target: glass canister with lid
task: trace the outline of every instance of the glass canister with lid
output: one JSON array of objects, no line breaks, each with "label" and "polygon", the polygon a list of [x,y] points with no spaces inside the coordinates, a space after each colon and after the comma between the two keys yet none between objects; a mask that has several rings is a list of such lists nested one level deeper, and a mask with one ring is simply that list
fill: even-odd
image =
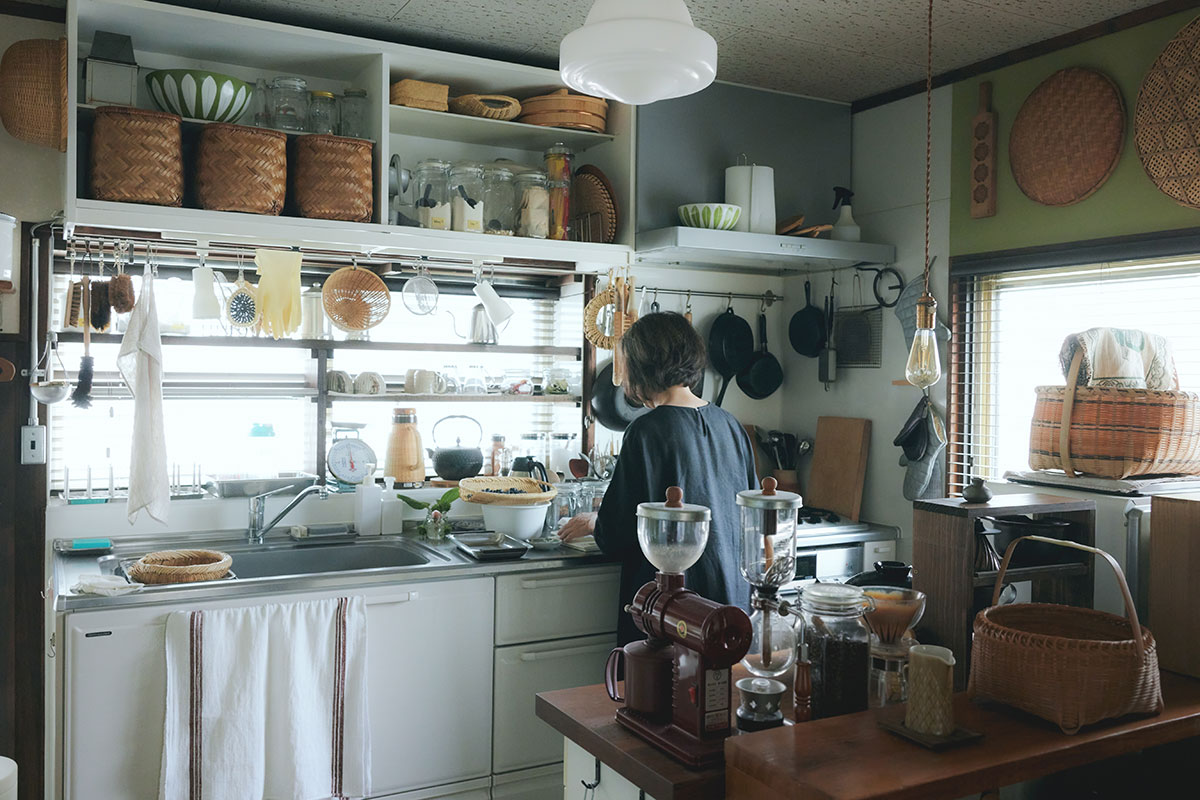
[{"label": "glass canister with lid", "polygon": [[368,115],[369,105],[367,99],[367,90],[358,88],[348,88],[344,92],[340,102],[339,134],[346,137],[365,139],[371,138],[368,122]]},{"label": "glass canister with lid", "polygon": [[284,130],[301,132],[306,130],[308,113],[309,96],[305,79],[292,76],[279,76],[272,81],[270,94],[271,100],[271,118],[273,127]]},{"label": "glass canister with lid", "polygon": [[868,705],[870,658],[870,631],[863,615],[871,606],[871,602],[860,587],[834,583],[814,583],[805,587],[800,597],[803,646],[807,653],[810,677],[812,719],[818,719],[866,710]]},{"label": "glass canister with lid", "polygon": [[483,232],[484,224],[483,191],[483,169],[479,164],[472,162],[456,162],[450,167],[449,178],[449,190],[451,209],[452,229],[461,232]]},{"label": "glass canister with lid", "polygon": [[544,239],[549,236],[550,212],[550,198],[546,175],[538,170],[530,170],[516,175],[514,179],[516,214],[516,235],[525,237]]},{"label": "glass canister with lid", "polygon": [[328,91],[312,91],[309,106],[307,128],[309,132],[319,134],[334,134],[338,129],[338,114],[337,101],[333,93]]},{"label": "glass canister with lid", "polygon": [[667,489],[665,502],[640,503],[636,510],[638,540],[643,553],[649,562],[660,572],[670,574],[682,574],[699,560],[707,544],[711,517],[711,510],[704,506],[684,503],[682,489],[673,486]]},{"label": "glass canister with lid", "polygon": [[437,159],[426,159],[418,163],[415,172],[417,217],[422,228],[441,230],[449,230],[451,226],[451,206],[449,200],[449,162]]},{"label": "glass canister with lid", "polygon": [[515,221],[513,172],[505,167],[490,164],[483,170],[483,196],[484,233],[509,236],[514,235]]}]

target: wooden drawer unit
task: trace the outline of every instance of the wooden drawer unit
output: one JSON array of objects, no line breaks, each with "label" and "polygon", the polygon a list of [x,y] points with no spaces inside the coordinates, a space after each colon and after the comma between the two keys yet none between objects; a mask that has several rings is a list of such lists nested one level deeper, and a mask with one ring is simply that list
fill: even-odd
[{"label": "wooden drawer unit", "polygon": [[496,580],[496,646],[597,634],[610,633],[616,630],[620,603],[619,592],[620,568],[614,565],[584,569],[573,569],[532,574],[499,576]]}]

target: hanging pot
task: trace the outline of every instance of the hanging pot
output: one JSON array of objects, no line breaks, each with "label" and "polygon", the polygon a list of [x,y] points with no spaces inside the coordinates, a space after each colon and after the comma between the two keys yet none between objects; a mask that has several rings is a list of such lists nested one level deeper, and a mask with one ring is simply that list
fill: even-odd
[{"label": "hanging pot", "polygon": [[630,400],[622,387],[615,386],[612,382],[613,367],[611,361],[597,373],[593,382],[591,403],[593,416],[604,427],[614,431],[624,431],[634,419],[646,414],[650,410]]},{"label": "hanging pot", "polygon": [[792,347],[800,355],[812,358],[819,356],[825,344],[826,338],[826,325],[824,315],[821,310],[811,303],[811,282],[806,278],[805,287],[805,306],[796,312],[792,317],[789,324],[789,339]]},{"label": "hanging pot", "polygon": [[[482,468],[484,457],[479,445],[482,440],[483,432],[481,424],[472,417],[464,415],[452,415],[441,418],[433,427],[433,437],[436,449],[426,448],[432,460],[434,471],[439,477],[445,480],[455,481],[478,475]],[[471,421],[480,431],[475,447],[461,447],[461,439],[456,438],[454,447],[445,447],[437,446],[437,430],[442,423],[452,419],[462,419]]]},{"label": "hanging pot", "polygon": [[748,323],[734,313],[731,305],[722,313],[717,315],[710,329],[708,341],[708,353],[711,364],[724,381],[715,401],[717,406],[721,405],[730,382],[751,360],[755,354],[753,333]]},{"label": "hanging pot", "polygon": [[766,318],[765,313],[760,313],[758,320],[760,348],[750,359],[744,368],[737,374],[737,383],[745,395],[754,400],[762,400],[774,393],[781,386],[783,379],[782,369],[777,358],[768,351]]}]

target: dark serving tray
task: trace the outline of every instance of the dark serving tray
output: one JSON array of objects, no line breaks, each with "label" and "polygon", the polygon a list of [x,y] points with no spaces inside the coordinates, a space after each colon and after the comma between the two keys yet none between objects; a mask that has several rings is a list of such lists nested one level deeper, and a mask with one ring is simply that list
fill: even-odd
[{"label": "dark serving tray", "polygon": [[457,549],[469,556],[479,561],[512,560],[521,558],[530,550],[530,546],[524,542],[507,535],[503,536],[499,543],[493,543],[495,535],[490,532],[464,533],[448,534],[447,538],[454,543]]}]

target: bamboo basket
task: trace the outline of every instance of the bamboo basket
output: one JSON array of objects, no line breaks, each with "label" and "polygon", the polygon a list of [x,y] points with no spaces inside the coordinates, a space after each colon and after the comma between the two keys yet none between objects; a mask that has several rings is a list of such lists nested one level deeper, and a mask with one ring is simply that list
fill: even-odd
[{"label": "bamboo basket", "polygon": [[178,207],[182,205],[184,184],[182,162],[181,117],[169,113],[119,106],[103,106],[96,109],[91,145],[90,174],[91,193],[94,199]]},{"label": "bamboo basket", "polygon": [[372,271],[355,266],[340,268],[326,280],[322,289],[322,302],[325,313],[339,329],[350,332],[367,330],[377,325],[385,319],[390,309],[390,293],[384,281]]},{"label": "bamboo basket", "polygon": [[373,143],[367,140],[329,135],[307,135],[296,138],[295,165],[293,176],[296,200],[300,215],[308,218],[340,220],[354,222],[370,222],[373,215]]},{"label": "bamboo basket", "polygon": [[412,79],[403,79],[391,85],[390,90],[390,100],[392,104],[443,112],[448,110],[448,100],[449,86],[445,84],[434,83]]},{"label": "bamboo basket", "polygon": [[515,98],[506,95],[486,94],[468,94],[450,98],[448,102],[449,110],[453,113],[506,121],[516,118],[522,111],[521,103]]},{"label": "bamboo basket", "polygon": [[[1151,631],[1141,626],[1125,577],[1112,555],[1091,546],[1040,536],[1027,536],[1014,540],[1007,548],[995,581],[992,605],[975,617],[968,691],[972,696],[1004,703],[1057,724],[1067,734],[1075,733],[1084,725],[1134,714],[1159,714],[1163,709],[1156,643]],[[1090,609],[1038,603],[997,606],[1014,548],[1027,539],[1081,550],[1104,558],[1116,573],[1129,619]]]},{"label": "bamboo basket", "polygon": [[67,84],[68,68],[67,39],[30,39],[16,42],[9,46],[0,60],[0,121],[13,138],[65,152],[67,143]]},{"label": "bamboo basket", "polygon": [[131,579],[148,584],[172,584],[214,580],[222,578],[229,572],[232,562],[232,557],[224,552],[198,549],[158,551],[145,555],[129,568],[128,575]]},{"label": "bamboo basket", "polygon": [[281,132],[225,123],[213,123],[204,126],[199,138],[196,171],[196,192],[200,207],[210,210],[243,212],[278,216],[283,211],[287,185],[287,135]]},{"label": "bamboo basket", "polygon": [[[552,501],[557,494],[557,489],[551,484],[531,478],[517,477],[475,477],[459,480],[460,500],[485,505],[500,505],[513,506],[532,505]],[[520,489],[524,492],[520,494],[506,494],[500,493],[510,489]]]}]

